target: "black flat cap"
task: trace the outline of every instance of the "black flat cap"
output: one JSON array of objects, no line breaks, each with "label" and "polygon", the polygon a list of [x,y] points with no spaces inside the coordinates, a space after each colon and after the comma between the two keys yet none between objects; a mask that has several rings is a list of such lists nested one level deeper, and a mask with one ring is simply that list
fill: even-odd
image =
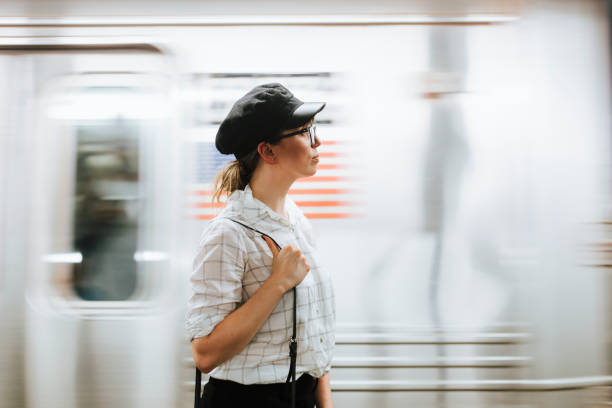
[{"label": "black flat cap", "polygon": [[255,149],[260,142],[272,139],[280,134],[283,130],[296,128],[306,123],[325,107],[325,102],[303,102],[294,96],[289,90],[279,83],[269,83],[255,87],[240,99],[235,102],[227,116],[221,124],[216,135],[215,146],[223,154],[234,154],[238,159]]}]

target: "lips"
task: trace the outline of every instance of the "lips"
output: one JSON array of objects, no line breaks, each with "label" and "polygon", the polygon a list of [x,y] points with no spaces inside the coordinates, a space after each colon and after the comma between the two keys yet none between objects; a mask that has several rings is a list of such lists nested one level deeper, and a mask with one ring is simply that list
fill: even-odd
[{"label": "lips", "polygon": [[319,161],[319,156],[317,156],[319,155],[315,156],[311,159],[317,162]]}]

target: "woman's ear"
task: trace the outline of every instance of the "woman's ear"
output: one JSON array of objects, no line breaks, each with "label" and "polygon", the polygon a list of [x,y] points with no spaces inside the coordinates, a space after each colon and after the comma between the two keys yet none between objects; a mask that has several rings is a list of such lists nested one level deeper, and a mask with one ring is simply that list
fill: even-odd
[{"label": "woman's ear", "polygon": [[260,142],[257,147],[257,151],[258,151],[262,159],[266,162],[272,164],[276,163],[276,155],[270,144],[266,142]]}]

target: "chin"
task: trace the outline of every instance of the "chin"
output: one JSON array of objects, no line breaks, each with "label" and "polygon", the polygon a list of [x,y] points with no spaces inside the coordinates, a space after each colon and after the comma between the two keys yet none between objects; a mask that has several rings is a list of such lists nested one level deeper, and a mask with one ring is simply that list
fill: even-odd
[{"label": "chin", "polygon": [[314,170],[309,172],[305,172],[301,174],[298,178],[305,178],[310,177],[316,174],[316,169]]},{"label": "chin", "polygon": [[301,173],[298,177],[299,178],[311,177],[317,173],[317,169],[316,166],[311,166],[313,165],[309,166],[305,169]]}]

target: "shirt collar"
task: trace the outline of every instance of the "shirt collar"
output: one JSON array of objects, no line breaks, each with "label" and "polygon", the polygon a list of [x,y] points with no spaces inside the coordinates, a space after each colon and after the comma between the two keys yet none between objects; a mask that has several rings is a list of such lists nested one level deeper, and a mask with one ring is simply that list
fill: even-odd
[{"label": "shirt collar", "polygon": [[[294,211],[295,203],[288,197],[285,198],[285,210],[289,217],[289,221],[269,207],[264,203],[253,196],[250,184],[247,184],[243,190],[235,190],[228,200],[228,205],[231,201],[233,209],[240,213],[243,218],[251,218],[240,208],[251,208],[255,207],[257,210],[257,219],[261,220],[265,218],[271,219],[287,226],[291,226],[295,224],[297,217]],[[253,219],[244,219],[248,222],[253,222]]]}]

